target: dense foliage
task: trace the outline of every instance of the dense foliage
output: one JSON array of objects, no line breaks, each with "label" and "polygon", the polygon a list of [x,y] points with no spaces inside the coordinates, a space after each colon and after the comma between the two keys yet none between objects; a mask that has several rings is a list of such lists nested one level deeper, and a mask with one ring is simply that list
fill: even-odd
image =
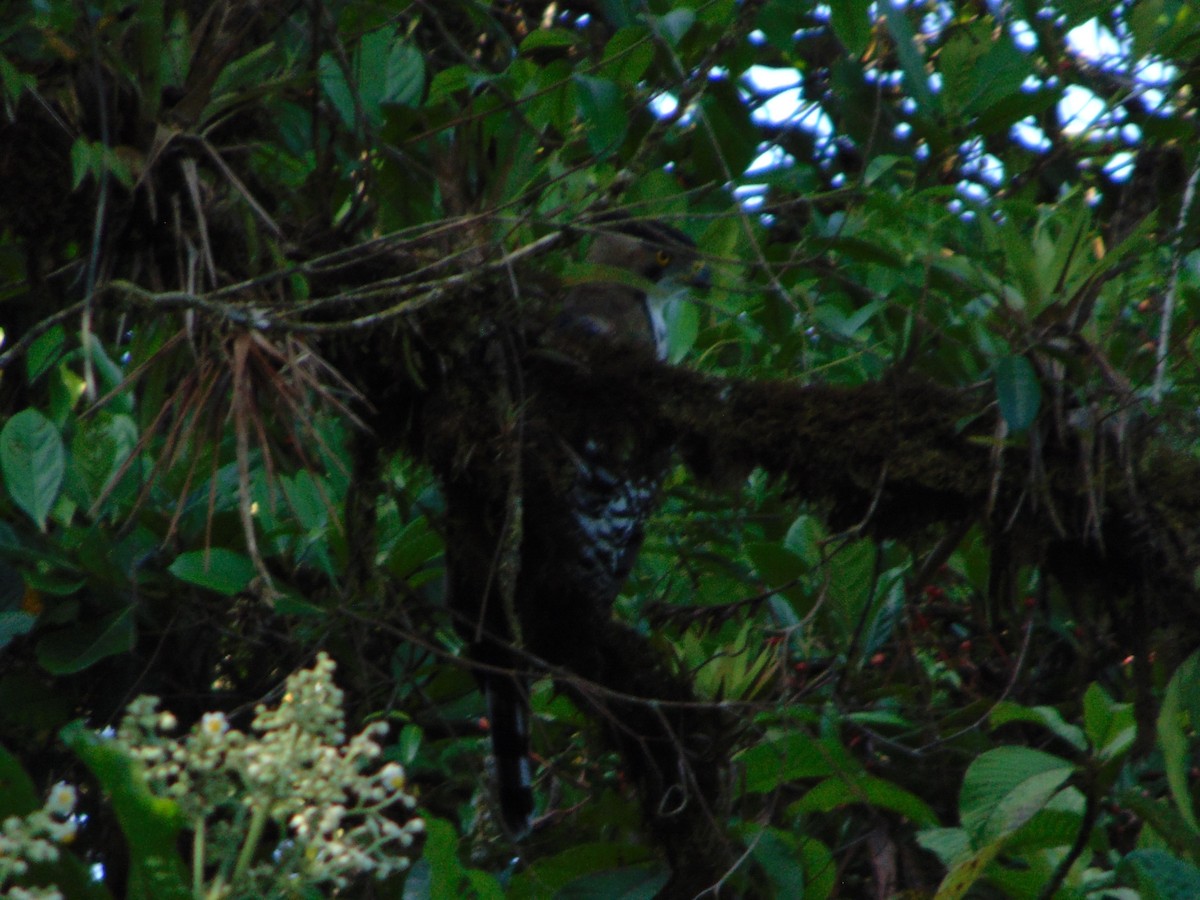
[{"label": "dense foliage", "polygon": [[[0,8],[0,510],[0,820],[29,824],[29,847],[73,823],[71,848],[0,885],[58,885],[67,896],[187,896],[183,812],[150,792],[133,758],[90,732],[116,726],[135,697],[151,693],[186,727],[229,720],[239,727],[322,651],[337,662],[349,732],[389,722],[381,763],[402,763],[426,824],[411,869],[342,888],[347,896],[681,896],[617,761],[582,710],[547,676],[533,690],[539,827],[514,846],[491,812],[482,706],[443,601],[442,500],[433,471],[492,452],[502,479],[505,455],[488,424],[520,421],[508,374],[564,285],[589,277],[579,253],[590,223],[613,213],[666,220],[694,236],[715,277],[707,297],[671,309],[671,368],[611,372],[595,360],[595,388],[678,431],[682,453],[618,609],[725,717],[731,762],[720,807],[705,811],[728,854],[687,861],[728,897],[1200,897],[1200,823],[1196,813],[1200,712],[1200,484],[1196,94],[1200,86],[1200,20],[1187,0],[1028,3],[762,0],[246,2],[39,0]],[[78,784],[78,807],[46,802],[46,791]],[[281,893],[317,897],[315,883],[282,880]]]}]

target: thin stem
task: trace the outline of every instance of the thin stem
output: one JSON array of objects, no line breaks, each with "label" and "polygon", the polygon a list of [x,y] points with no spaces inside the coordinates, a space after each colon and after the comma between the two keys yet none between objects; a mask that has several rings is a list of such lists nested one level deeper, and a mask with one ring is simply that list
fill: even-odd
[{"label": "thin stem", "polygon": [[269,804],[258,804],[254,808],[246,838],[236,863],[232,877],[232,883],[239,883],[245,878],[248,872],[256,850],[268,820]]},{"label": "thin stem", "polygon": [[199,900],[203,895],[203,882],[206,835],[204,820],[200,817],[193,830],[192,866],[193,897]]}]

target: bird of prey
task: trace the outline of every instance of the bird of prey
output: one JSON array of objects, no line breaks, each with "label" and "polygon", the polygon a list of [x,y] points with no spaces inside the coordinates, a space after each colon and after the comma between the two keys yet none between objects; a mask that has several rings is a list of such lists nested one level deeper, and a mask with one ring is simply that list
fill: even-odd
[{"label": "bird of prey", "polygon": [[[635,665],[642,646],[621,650],[633,632],[611,619],[610,610],[635,560],[671,454],[670,435],[624,417],[618,401],[586,383],[574,383],[568,370],[530,368],[524,373],[519,445],[504,486],[465,467],[444,482],[447,507],[446,549],[450,600],[486,698],[499,809],[505,829],[515,838],[528,832],[534,807],[529,752],[529,674],[533,660],[615,689],[623,689],[621,665]],[[592,279],[565,292],[561,311],[540,338],[540,346],[562,361],[583,345],[667,359],[666,305],[692,286],[703,283],[705,271],[691,238],[660,222],[619,220],[599,224],[586,257]],[[676,763],[644,755],[632,764],[665,788],[679,779]],[[633,733],[613,738],[623,751],[638,756],[634,744],[645,745],[645,736]],[[631,723],[637,715],[615,714]]]}]

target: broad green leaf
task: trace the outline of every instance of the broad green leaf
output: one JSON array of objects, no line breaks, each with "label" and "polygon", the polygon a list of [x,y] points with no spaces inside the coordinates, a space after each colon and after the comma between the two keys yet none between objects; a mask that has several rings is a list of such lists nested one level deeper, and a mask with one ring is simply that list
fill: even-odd
[{"label": "broad green leaf", "polygon": [[624,137],[628,122],[619,87],[609,79],[583,75],[574,75],[573,80],[577,90],[579,110],[589,148],[600,159],[614,151]]},{"label": "broad green leaf", "polygon": [[401,578],[407,578],[423,567],[440,559],[443,543],[441,536],[431,528],[428,520],[422,515],[405,525],[385,563],[389,571]]},{"label": "broad green leaf", "polygon": [[757,573],[766,584],[776,589],[793,605],[807,609],[811,604],[806,586],[798,581],[810,568],[800,556],[776,542],[752,542],[745,546],[744,551]]},{"label": "broad green leaf", "polygon": [[860,771],[858,763],[851,758],[839,744],[829,740],[816,739],[805,733],[793,733],[749,748],[736,756],[736,761],[744,770],[746,791],[752,793],[766,792],[791,781],[807,778],[823,778],[842,773],[848,777]]},{"label": "broad green leaf", "polygon": [[1190,717],[1184,695],[1192,690],[1200,678],[1200,650],[1182,663],[1170,679],[1157,720],[1157,734],[1171,794],[1184,821],[1193,834],[1200,834],[1200,828],[1192,801],[1189,778],[1191,763],[1186,726],[1196,729],[1200,724],[1194,721],[1186,722]]},{"label": "broad green leaf", "polygon": [[[646,850],[615,842],[594,842],[571,847],[558,853],[533,862],[520,878],[514,879],[509,893],[510,897],[581,897],[624,896],[620,893],[599,894],[588,882],[588,876],[598,876],[602,882],[609,876],[619,872],[618,879],[632,878],[632,889],[640,891],[657,881],[663,873],[655,867],[643,867],[635,864],[647,858]],[[560,891],[580,891],[560,895]]]},{"label": "broad green leaf", "polygon": [[841,547],[829,559],[830,596],[833,602],[830,612],[836,615],[847,639],[856,628],[865,608],[872,597],[876,579],[876,548],[873,542],[864,540],[853,542]]},{"label": "broad green leaf", "polygon": [[1092,683],[1084,693],[1084,719],[1087,735],[1100,759],[1107,760],[1120,756],[1132,746],[1136,737],[1137,725],[1133,703],[1115,703],[1098,684]]},{"label": "broad green leaf", "polygon": [[80,721],[65,727],[60,733],[63,742],[79,756],[100,783],[114,811],[129,848],[132,873],[130,895],[165,900],[190,900],[192,894],[186,885],[185,869],[176,847],[176,840],[183,824],[183,817],[175,802],[157,797],[151,793],[137,763],[112,741],[101,739]]},{"label": "broad green leaf", "polygon": [[628,85],[635,85],[644,75],[654,59],[654,45],[646,28],[642,26],[622,28],[608,41],[599,67],[598,74],[619,84]]},{"label": "broad green leaf", "polygon": [[810,567],[816,567],[822,564],[823,558],[822,546],[827,536],[824,526],[816,516],[804,514],[797,517],[789,527],[783,542],[784,547],[796,554]]},{"label": "broad green leaf", "polygon": [[7,59],[4,55],[0,53],[0,85],[2,85],[10,107],[15,107],[21,95],[25,90],[35,88],[37,84],[37,79],[32,73],[22,72]]},{"label": "broad green leaf", "polygon": [[278,615],[321,618],[329,614],[328,610],[305,599],[297,593],[286,591],[275,596],[272,602],[272,608]]},{"label": "broad green leaf", "polygon": [[12,815],[26,815],[41,806],[41,799],[37,795],[33,781],[21,766],[19,760],[0,744],[0,822]]},{"label": "broad green leaf", "polygon": [[[447,821],[431,817],[426,819],[426,838],[421,857],[416,863],[405,881],[403,897],[407,900],[455,900],[467,896],[481,900],[503,900],[507,895],[493,875],[480,871],[466,868],[458,858],[459,839],[454,827]],[[470,885],[470,892],[464,892],[463,881]]]},{"label": "broad green leaf", "polygon": [[752,849],[754,858],[775,886],[779,896],[789,896],[806,897],[810,896],[807,874],[801,860],[800,850],[801,840],[795,835],[777,828],[756,828],[744,830],[743,842]]},{"label": "broad green leaf", "polygon": [[994,706],[989,719],[991,726],[995,728],[1014,721],[1027,722],[1040,725],[1081,752],[1086,751],[1088,747],[1088,739],[1081,728],[1065,721],[1057,709],[1047,706],[1028,707],[1009,701],[1002,701]]},{"label": "broad green leaf", "polygon": [[839,870],[832,853],[826,844],[806,834],[800,842],[800,856],[804,874],[805,900],[824,900],[832,896],[839,879]]},{"label": "broad green leaf", "polygon": [[948,116],[975,116],[1004,100],[1019,94],[1023,83],[1032,72],[1028,55],[1018,49],[1008,32],[1002,29],[997,31],[995,22],[986,18],[981,18],[972,24],[955,29],[938,54],[938,66],[942,79],[944,104]]},{"label": "broad green leaf", "polygon": [[1070,761],[1036,750],[1016,746],[999,748],[985,752],[968,767],[960,793],[959,806],[961,821],[976,847],[983,847],[1014,832],[1042,808],[1075,771]]},{"label": "broad green leaf", "polygon": [[942,880],[933,900],[959,900],[965,896],[969,890],[983,875],[987,867],[999,854],[1003,848],[1003,840],[997,840],[954,865]]},{"label": "broad green leaf", "polygon": [[913,793],[887,780],[863,774],[856,774],[849,777],[833,777],[825,779],[813,788],[795,805],[796,809],[809,812],[827,812],[853,803],[864,803],[876,808],[888,809],[900,814],[920,826],[932,826],[937,824],[937,816],[929,806]]},{"label": "broad green leaf", "polygon": [[84,670],[102,659],[131,651],[136,637],[133,607],[127,607],[109,614],[94,623],[75,623],[48,633],[37,642],[36,653],[39,664],[49,672],[58,675],[72,674]]},{"label": "broad green leaf", "polygon": [[113,414],[103,411],[78,423],[71,447],[71,480],[67,483],[70,494],[76,501],[89,506],[98,501],[137,444],[138,437],[136,424],[131,416],[123,413]]},{"label": "broad green leaf", "polygon": [[0,649],[2,649],[14,639],[30,632],[36,622],[36,617],[30,613],[19,610],[1,610],[0,615]]},{"label": "broad green leaf", "polygon": [[694,11],[686,7],[679,7],[664,15],[652,20],[655,29],[666,41],[670,46],[676,46],[696,22],[696,15]]},{"label": "broad green leaf", "polygon": [[671,876],[664,864],[654,863],[646,865],[625,867],[584,875],[567,883],[554,893],[555,900],[607,900],[618,896],[624,900],[651,900],[657,896]]},{"label": "broad green leaf", "polygon": [[1037,416],[1041,400],[1041,388],[1032,364],[1024,356],[1006,356],[997,360],[994,367],[995,384],[999,408],[1011,432],[1020,432],[1029,427]]},{"label": "broad green leaf", "polygon": [[1131,875],[1141,893],[1141,900],[1194,900],[1200,896],[1200,869],[1158,848],[1147,848],[1133,851],[1125,856],[1118,869],[1127,878]]},{"label": "broad green leaf", "polygon": [[830,5],[830,23],[836,35],[852,56],[860,56],[866,50],[871,38],[872,21],[869,12],[870,0],[841,0]]},{"label": "broad green leaf", "polygon": [[380,98],[381,103],[412,107],[419,106],[424,91],[426,74],[424,58],[418,48],[408,41],[393,38],[386,63],[384,89]]},{"label": "broad green leaf", "polygon": [[893,39],[904,77],[904,82],[918,106],[927,117],[940,113],[940,104],[930,88],[923,52],[917,40],[911,23],[908,17],[908,8],[897,0],[888,0],[887,4],[880,4],[880,11],[885,17],[887,27]]},{"label": "broad green leaf", "polygon": [[1016,855],[1023,854],[1030,857],[1034,852],[1055,848],[1066,849],[1075,840],[1084,821],[1086,801],[1082,791],[1069,785],[1052,796],[1045,806],[1017,830],[1005,838],[1006,852]]},{"label": "broad green leaf", "polygon": [[188,582],[228,596],[234,595],[245,589],[256,572],[253,563],[246,555],[224,548],[213,548],[209,550],[190,551],[180,554],[170,566],[169,571],[177,577]]},{"label": "broad green leaf", "polygon": [[693,347],[699,334],[700,314],[696,304],[685,300],[673,300],[666,305],[665,316],[668,327],[668,360],[673,364],[680,362]]},{"label": "broad green leaf", "polygon": [[26,354],[26,377],[31,384],[54,365],[61,357],[65,346],[66,338],[64,329],[60,326],[54,326],[36,339],[30,346]]},{"label": "broad green leaf", "polygon": [[520,44],[520,52],[525,55],[532,51],[547,48],[568,48],[579,44],[580,38],[575,32],[560,28],[541,28],[531,32]]},{"label": "broad green leaf", "polygon": [[248,91],[259,89],[268,81],[279,64],[277,56],[278,46],[273,42],[268,42],[253,49],[222,68],[211,90],[211,100],[205,111],[205,116],[213,116],[222,109],[235,102]]},{"label": "broad green leaf", "polygon": [[950,867],[970,856],[971,850],[970,840],[965,830],[961,828],[927,828],[917,833],[917,841],[919,845],[939,858],[945,866]]},{"label": "broad green leaf", "polygon": [[769,0],[763,6],[756,19],[756,26],[764,35],[771,46],[786,53],[792,50],[795,39],[794,35],[802,26],[803,8],[797,5],[795,0]]},{"label": "broad green leaf", "polygon": [[27,409],[13,416],[0,432],[0,464],[9,493],[20,508],[30,516],[41,530],[45,530],[46,519],[58,496],[64,474],[66,456],[61,436],[53,423],[37,410]]},{"label": "broad green leaf", "polygon": [[[113,391],[122,385],[126,377],[124,370],[111,357],[95,334],[87,333],[82,336],[81,354],[90,361],[91,366],[98,379],[101,390],[105,393]],[[111,397],[106,404],[109,408],[121,413],[132,413],[134,409],[132,392],[124,390]]]}]

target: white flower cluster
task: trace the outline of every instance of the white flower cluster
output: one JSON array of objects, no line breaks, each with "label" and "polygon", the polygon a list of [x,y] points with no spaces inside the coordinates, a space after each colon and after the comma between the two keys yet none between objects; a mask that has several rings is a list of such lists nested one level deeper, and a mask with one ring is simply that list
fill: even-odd
[{"label": "white flower cluster", "polygon": [[[388,729],[378,722],[346,741],[341,693],[333,682],[334,662],[322,652],[313,667],[290,676],[278,707],[257,706],[251,735],[231,728],[223,713],[207,713],[184,739],[165,736],[178,724],[169,712],[159,712],[157,698],[143,696],[131,703],[118,731],[118,740],[143,762],[152,791],[176,801],[205,848],[205,870],[247,894],[247,881],[263,896],[289,894],[296,884],[345,886],[351,878],[367,872],[381,879],[408,867],[414,838],[424,830],[423,820],[414,817],[400,825],[384,813],[392,805],[411,811],[416,800],[406,792],[403,768],[394,762],[369,771],[381,752],[378,741]],[[255,852],[267,822],[272,822],[287,836],[268,852]]]},{"label": "white flower cluster", "polygon": [[[30,863],[53,862],[59,858],[57,843],[70,843],[76,835],[78,821],[74,813],[77,797],[75,787],[60,781],[51,790],[44,806],[23,817],[11,816],[0,823],[0,890],[4,889],[11,879],[18,878],[27,872]],[[10,886],[0,896],[6,900],[62,900],[62,894],[54,887],[30,887]]]}]

